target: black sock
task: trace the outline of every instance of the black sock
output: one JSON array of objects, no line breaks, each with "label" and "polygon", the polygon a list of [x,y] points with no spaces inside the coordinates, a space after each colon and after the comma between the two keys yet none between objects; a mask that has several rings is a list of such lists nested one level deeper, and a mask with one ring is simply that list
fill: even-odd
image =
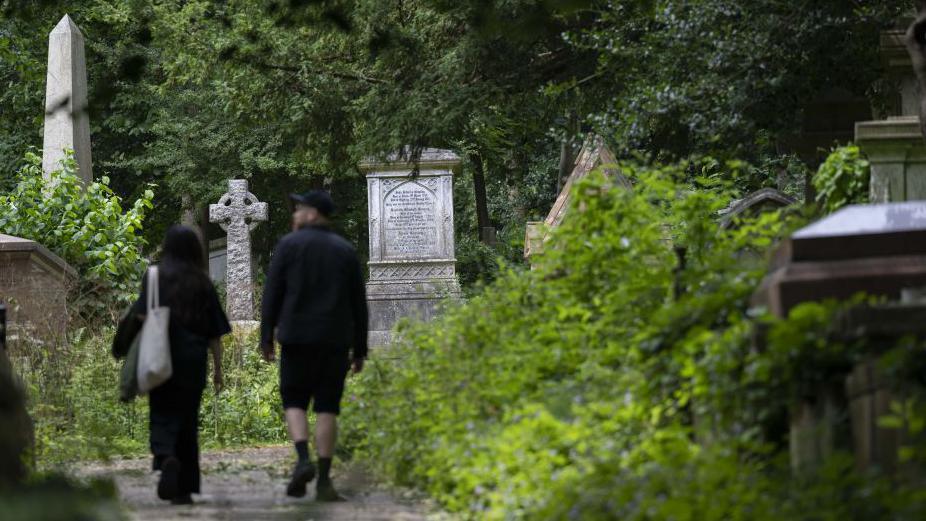
[{"label": "black sock", "polygon": [[319,470],[317,485],[330,484],[330,470],[332,462],[332,457],[325,458],[319,457],[318,462],[318,472]]},{"label": "black sock", "polygon": [[309,457],[308,452],[308,442],[305,440],[295,442],[295,449],[297,453],[300,462],[304,462],[308,461]]}]

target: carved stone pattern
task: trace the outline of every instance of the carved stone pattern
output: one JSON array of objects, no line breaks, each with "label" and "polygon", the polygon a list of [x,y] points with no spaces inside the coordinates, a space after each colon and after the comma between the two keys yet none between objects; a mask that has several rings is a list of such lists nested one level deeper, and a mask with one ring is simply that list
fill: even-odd
[{"label": "carved stone pattern", "polygon": [[227,232],[227,273],[226,277],[227,293],[227,314],[232,321],[250,321],[254,319],[253,300],[253,287],[251,261],[251,243],[250,232],[261,221],[267,220],[267,204],[258,201],[255,195],[248,191],[248,184],[246,180],[229,180],[229,191],[223,195],[218,204],[210,205],[210,221],[221,225]]},{"label": "carved stone pattern", "polygon": [[373,266],[371,270],[371,280],[412,280],[442,278],[449,278],[454,276],[455,272],[453,265],[399,265],[395,266]]},{"label": "carved stone pattern", "polygon": [[441,179],[437,177],[427,177],[425,178],[419,178],[418,182],[423,185],[434,191],[438,190],[438,185]]},{"label": "carved stone pattern", "polygon": [[388,178],[382,180],[383,194],[384,195],[398,185],[408,182],[415,182],[434,191],[438,190],[442,177],[450,178],[446,176],[435,177],[437,176],[431,176],[427,177],[419,177],[413,180],[406,178]]},{"label": "carved stone pattern", "polygon": [[397,185],[405,181],[404,179],[392,178],[382,180],[383,192],[387,192]]}]

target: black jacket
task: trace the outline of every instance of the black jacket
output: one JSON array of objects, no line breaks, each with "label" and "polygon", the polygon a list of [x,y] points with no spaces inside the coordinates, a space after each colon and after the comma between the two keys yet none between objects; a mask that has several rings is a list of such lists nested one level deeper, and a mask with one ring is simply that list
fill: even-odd
[{"label": "black jacket", "polygon": [[352,245],[327,227],[319,226],[307,226],[283,237],[278,244],[271,260],[262,303],[261,338],[263,343],[273,342],[275,327],[280,344],[314,345],[322,347],[347,349],[353,347],[353,358],[365,358],[367,353],[368,313],[360,262]]}]

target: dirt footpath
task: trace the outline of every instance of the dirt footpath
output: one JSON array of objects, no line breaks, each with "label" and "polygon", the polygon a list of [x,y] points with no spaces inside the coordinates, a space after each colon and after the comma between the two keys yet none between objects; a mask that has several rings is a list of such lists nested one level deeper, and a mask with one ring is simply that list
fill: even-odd
[{"label": "dirt footpath", "polygon": [[188,520],[297,521],[348,520],[363,521],[431,521],[448,518],[437,513],[426,501],[390,490],[376,484],[360,465],[351,465],[334,469],[332,473],[336,488],[350,501],[343,503],[315,503],[314,498],[314,482],[309,485],[309,492],[305,498],[295,499],[285,496],[285,487],[294,458],[289,446],[207,453],[202,456],[202,495],[194,496],[195,506],[173,506],[156,498],[157,473],[150,472],[150,459],[123,460],[82,466],[79,473],[85,476],[110,476],[115,480],[121,498],[133,520],[158,521]]}]

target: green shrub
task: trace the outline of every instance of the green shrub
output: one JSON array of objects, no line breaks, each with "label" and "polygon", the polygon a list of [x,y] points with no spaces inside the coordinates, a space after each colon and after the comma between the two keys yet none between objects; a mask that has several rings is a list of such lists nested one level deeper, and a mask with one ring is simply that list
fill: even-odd
[{"label": "green shrub", "polygon": [[812,182],[817,192],[816,199],[826,213],[831,213],[846,205],[864,203],[868,202],[870,168],[868,161],[861,156],[860,149],[855,145],[835,148],[820,167]]},{"label": "green shrub", "polygon": [[85,483],[79,482],[57,474],[53,475],[33,475],[28,483],[12,491],[4,492],[0,490],[0,512],[5,520],[54,521],[119,521],[128,519],[118,502],[116,488],[111,480],[101,479],[92,479]]},{"label": "green shrub", "polygon": [[[87,459],[104,459],[116,456],[136,456],[146,454],[148,449],[148,405],[145,397],[126,404],[118,401],[118,381],[121,362],[114,360],[110,354],[111,328],[98,333],[76,332],[70,344],[53,351],[20,344],[13,346],[12,361],[15,369],[25,382],[29,396],[29,411],[35,423],[37,460],[40,467]],[[200,433],[201,447],[213,449],[283,442],[287,439],[278,392],[278,374],[276,365],[264,363],[256,349],[257,339],[253,334],[244,337],[226,336],[224,344],[225,389],[216,397],[209,383],[203,396]]]},{"label": "green shrub", "polygon": [[[819,351],[822,334],[815,334],[833,311],[832,305],[810,304],[796,311],[792,321],[770,321],[773,345],[761,351],[752,342],[756,312],[748,302],[766,271],[766,254],[778,239],[800,224],[803,219],[770,212],[721,229],[717,217],[733,196],[727,187],[705,179],[681,183],[697,164],[655,168],[624,165],[623,170],[635,180],[634,191],[608,189],[602,176],[592,176],[575,187],[574,204],[531,271],[507,268],[482,292],[429,324],[405,323],[387,356],[372,360],[345,406],[345,438],[352,449],[378,462],[384,474],[399,483],[424,488],[450,510],[478,519],[829,519],[827,512],[838,500],[814,501],[817,495],[833,494],[847,505],[836,510],[858,520],[902,500],[909,490],[880,489],[871,509],[860,508],[870,490],[836,481],[810,486],[792,484],[782,465],[788,404],[822,371],[800,372],[800,364],[847,364],[853,352],[835,344]],[[679,266],[676,248],[685,249],[685,266]],[[876,489],[880,480],[863,481]]]},{"label": "green shrub", "polygon": [[87,186],[76,176],[76,164],[71,155],[62,162],[62,169],[43,176],[40,157],[28,152],[26,166],[19,172],[17,185],[12,192],[0,196],[0,232],[37,241],[61,257],[79,272],[80,280],[72,307],[79,310],[82,316],[91,317],[105,314],[112,318],[115,309],[120,311],[137,292],[139,279],[145,265],[141,250],[146,244],[141,232],[146,212],[152,208],[153,191],[149,188],[128,210],[123,209],[121,198],[113,193],[105,176]]}]

